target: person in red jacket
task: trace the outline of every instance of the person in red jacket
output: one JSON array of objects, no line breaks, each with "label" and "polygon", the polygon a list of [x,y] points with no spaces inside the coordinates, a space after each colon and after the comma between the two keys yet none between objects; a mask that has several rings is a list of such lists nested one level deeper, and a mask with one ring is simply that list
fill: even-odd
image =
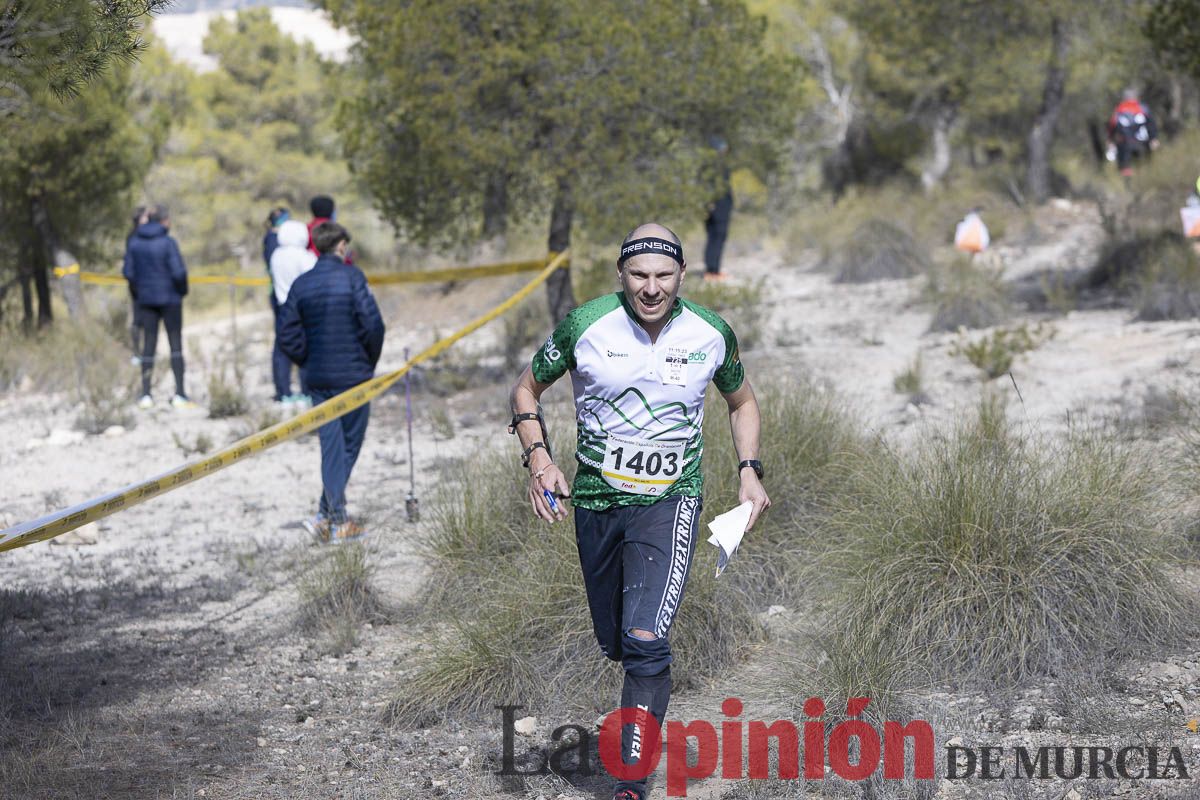
[{"label": "person in red jacket", "polygon": [[[308,249],[315,255],[320,255],[313,241],[313,231],[320,224],[326,222],[336,222],[336,210],[334,198],[324,195],[313,196],[310,202],[310,209],[314,218],[308,223],[309,239]],[[354,264],[354,253],[348,250],[343,260],[348,264]]]},{"label": "person in red jacket", "polygon": [[325,195],[318,195],[310,199],[310,207],[313,217],[308,224],[309,238],[308,249],[315,255],[320,255],[314,244],[312,235],[313,231],[319,224],[329,221],[335,221],[335,202],[333,198]]},{"label": "person in red jacket", "polygon": [[1156,124],[1148,109],[1139,101],[1135,89],[1125,89],[1121,103],[1116,106],[1108,122],[1108,136],[1110,144],[1110,152],[1115,149],[1115,156],[1121,175],[1127,177],[1132,175],[1131,159],[1145,155],[1159,146]]}]

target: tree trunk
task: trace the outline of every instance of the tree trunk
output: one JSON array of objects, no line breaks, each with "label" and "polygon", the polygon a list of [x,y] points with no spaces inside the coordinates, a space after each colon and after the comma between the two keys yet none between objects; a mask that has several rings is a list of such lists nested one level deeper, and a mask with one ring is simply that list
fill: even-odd
[{"label": "tree trunk", "polygon": [[51,290],[49,282],[47,261],[44,255],[34,252],[31,261],[34,283],[37,299],[37,328],[41,329],[49,326],[53,321]]},{"label": "tree trunk", "polygon": [[[552,209],[548,241],[548,248],[551,253],[561,252],[569,248],[574,207],[571,181],[566,178],[559,178]],[[569,267],[555,271],[548,279],[546,285],[550,313],[555,325],[562,321],[577,305],[573,292]]]},{"label": "tree trunk", "polygon": [[1183,123],[1184,90],[1182,80],[1178,74],[1172,72],[1167,75],[1170,102],[1167,107],[1164,124],[1160,133],[1165,133],[1169,136],[1173,135],[1182,129]]},{"label": "tree trunk", "polygon": [[20,275],[19,279],[21,292],[23,314],[22,319],[22,331],[27,336],[32,333],[34,325],[34,317],[31,280],[31,269],[28,258],[23,258],[20,268]]},{"label": "tree trunk", "polygon": [[[74,268],[74,272],[62,276],[59,280],[70,317],[75,320],[87,315],[78,272],[79,264],[73,254],[64,247],[50,219],[44,203],[38,196],[31,201],[31,215],[33,226],[39,237],[45,254],[45,258],[51,268]],[[41,291],[39,283],[39,298]]]},{"label": "tree trunk", "polygon": [[1051,21],[1051,52],[1046,74],[1041,105],[1028,138],[1028,150],[1029,156],[1027,180],[1028,192],[1034,203],[1044,202],[1050,196],[1051,186],[1050,153],[1052,148],[1057,120],[1061,109],[1067,73],[1067,60],[1069,48],[1069,37],[1061,20],[1055,16]]},{"label": "tree trunk", "polygon": [[19,283],[19,275],[10,279],[0,287],[0,330],[4,330],[4,302],[10,290]]},{"label": "tree trunk", "polygon": [[1104,167],[1106,160],[1106,139],[1101,122],[1094,118],[1089,118],[1087,122],[1088,135],[1096,165],[1100,167]]},{"label": "tree trunk", "polygon": [[937,109],[934,116],[934,127],[932,135],[932,146],[930,156],[921,176],[923,188],[928,192],[940,184],[949,170],[952,162],[950,141],[952,129],[957,116],[957,106],[948,103]]},{"label": "tree trunk", "polygon": [[484,193],[483,208],[483,228],[482,232],[484,240],[503,239],[507,233],[507,221],[509,201],[508,196],[508,175],[502,172],[497,172],[488,178]]}]

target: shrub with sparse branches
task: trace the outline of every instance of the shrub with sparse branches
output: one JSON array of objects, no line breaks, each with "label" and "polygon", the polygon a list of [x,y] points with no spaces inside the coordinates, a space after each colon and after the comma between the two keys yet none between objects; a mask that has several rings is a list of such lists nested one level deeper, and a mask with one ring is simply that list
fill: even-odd
[{"label": "shrub with sparse branches", "polygon": [[1033,327],[1023,324],[1014,328],[1000,328],[973,341],[962,341],[951,350],[952,355],[963,355],[975,366],[981,370],[989,381],[1009,372],[1016,356],[1035,349],[1046,340],[1053,337],[1054,329],[1039,323]]}]

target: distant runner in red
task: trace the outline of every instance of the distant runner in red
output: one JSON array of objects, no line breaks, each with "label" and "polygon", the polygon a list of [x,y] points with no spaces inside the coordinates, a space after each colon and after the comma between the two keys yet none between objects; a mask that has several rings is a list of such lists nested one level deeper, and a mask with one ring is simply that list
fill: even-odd
[{"label": "distant runner in red", "polygon": [[[309,238],[308,247],[309,251],[318,256],[320,255],[314,243],[312,235],[315,228],[323,222],[337,222],[335,202],[333,198],[325,195],[317,195],[310,200],[310,210],[314,217],[308,224]],[[348,250],[343,260],[347,264],[354,264],[353,252]]]},{"label": "distant runner in red", "polygon": [[1123,99],[1115,108],[1108,123],[1108,136],[1110,144],[1110,152],[1115,149],[1115,158],[1122,176],[1129,177],[1133,174],[1131,163],[1133,158],[1148,154],[1159,146],[1156,123],[1149,111],[1138,99],[1136,90],[1126,89],[1123,94]]}]

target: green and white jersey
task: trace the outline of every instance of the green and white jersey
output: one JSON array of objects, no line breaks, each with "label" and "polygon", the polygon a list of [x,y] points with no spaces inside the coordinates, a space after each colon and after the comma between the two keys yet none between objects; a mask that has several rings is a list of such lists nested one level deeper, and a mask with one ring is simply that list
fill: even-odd
[{"label": "green and white jersey", "polygon": [[710,380],[724,393],[736,391],[745,380],[734,333],[723,319],[709,309],[679,298],[656,342],[652,343],[621,292],[598,297],[570,312],[532,359],[532,375],[540,383],[551,383],[569,370],[573,385],[578,436],[576,455],[579,465],[573,489],[573,503],[595,511],[616,505],[647,505],[670,495],[701,496],[702,484],[701,463],[704,398]]}]

